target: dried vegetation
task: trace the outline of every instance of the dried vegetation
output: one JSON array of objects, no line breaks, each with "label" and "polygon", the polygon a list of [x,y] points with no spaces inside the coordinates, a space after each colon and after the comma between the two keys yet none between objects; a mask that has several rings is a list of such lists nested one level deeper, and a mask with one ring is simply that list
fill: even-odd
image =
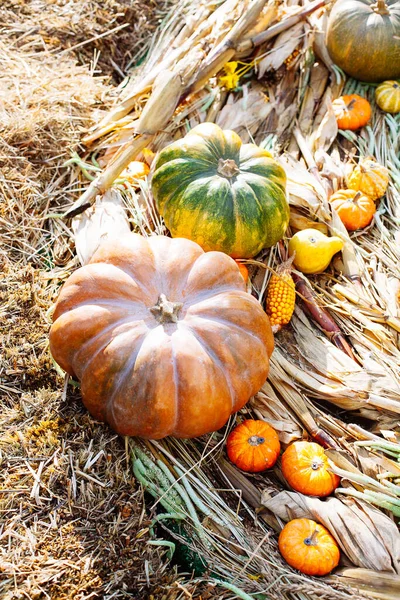
[{"label": "dried vegetation", "polygon": [[[398,317],[398,223],[400,201],[398,147],[400,122],[374,109],[373,123],[357,137],[339,137],[329,103],[343,91],[373,96],[371,89],[344,78],[330,63],[323,46],[324,2],[258,1],[234,0],[219,4],[182,2],[164,23],[143,66],[121,88],[113,108],[107,111],[113,92],[105,80],[94,76],[99,68],[118,79],[135,56],[142,56],[120,25],[120,3],[38,2],[5,2],[1,8],[0,62],[2,66],[1,107],[0,195],[2,327],[0,444],[2,475],[0,502],[4,523],[0,532],[2,578],[0,593],[6,598],[198,598],[251,598],[353,600],[369,597],[391,600],[399,597],[399,466]],[[155,212],[146,181],[140,187],[119,183],[89,211],[69,222],[58,217],[64,207],[73,205],[75,211],[94,201],[98,189],[108,189],[133,157],[144,158],[204,120],[214,121],[273,151],[286,168],[291,208],[291,233],[308,225],[342,236],[346,244],[344,255],[325,274],[304,280],[297,274],[298,305],[290,326],[278,333],[268,382],[242,413],[265,419],[278,431],[282,445],[309,435],[328,446],[334,470],[343,478],[335,497],[324,503],[286,490],[279,465],[266,475],[245,476],[224,460],[225,431],[193,441],[166,440],[147,444],[124,440],[91,419],[82,406],[74,381],[67,387],[51,363],[46,344],[50,308],[64,279],[89,257],[100,237],[130,226],[141,233],[165,233],[163,222]],[[350,238],[328,206],[328,197],[344,181],[346,168],[357,156],[372,154],[390,169],[391,183],[372,228]],[[278,553],[275,534],[292,515],[313,517],[334,530],[344,555],[340,571],[319,581],[299,574],[285,564]],[[286,242],[248,262],[253,294],[263,302],[270,275],[286,257]],[[144,110],[159,69],[166,73],[153,90],[153,121]],[[170,557],[195,575],[180,578],[166,566]],[[37,9],[46,5],[48,20],[33,23]],[[225,63],[239,61],[236,81]],[[160,21],[156,6],[155,17],[145,35]],[[298,18],[312,4],[316,12]],[[168,95],[159,112],[157,106],[167,89]],[[68,170],[62,166],[75,150]],[[85,184],[100,173],[95,185]],[[114,26],[114,34],[99,37]],[[71,49],[94,36],[96,40]]]},{"label": "dried vegetation", "polygon": [[[55,370],[48,349],[49,312],[60,285],[77,264],[72,233],[66,224],[48,215],[59,212],[59,206],[74,200],[81,183],[63,165],[78,148],[82,134],[106,110],[112,90],[110,76],[118,80],[129,61],[143,49],[143,41],[157,27],[164,5],[160,3],[5,1],[0,6],[0,445],[0,597],[5,600],[50,598],[54,599],[115,598],[165,598],[165,589],[171,588],[171,599],[179,593],[175,572],[166,573],[165,549],[148,546],[147,518],[143,510],[143,494],[131,474],[123,441],[108,429],[96,424],[82,407],[77,393],[63,394],[63,380]],[[108,34],[110,30],[128,22],[128,26]],[[73,51],[70,47],[85,42]]]}]

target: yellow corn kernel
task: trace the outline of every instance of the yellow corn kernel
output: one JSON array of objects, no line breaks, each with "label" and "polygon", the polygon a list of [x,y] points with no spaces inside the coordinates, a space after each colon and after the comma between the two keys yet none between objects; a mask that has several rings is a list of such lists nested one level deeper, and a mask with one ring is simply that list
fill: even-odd
[{"label": "yellow corn kernel", "polygon": [[289,323],[294,311],[296,295],[294,282],[290,272],[292,260],[283,263],[279,269],[278,267],[277,273],[272,275],[268,287],[266,303],[266,311],[269,316],[271,325],[274,333],[280,330],[281,327]]}]

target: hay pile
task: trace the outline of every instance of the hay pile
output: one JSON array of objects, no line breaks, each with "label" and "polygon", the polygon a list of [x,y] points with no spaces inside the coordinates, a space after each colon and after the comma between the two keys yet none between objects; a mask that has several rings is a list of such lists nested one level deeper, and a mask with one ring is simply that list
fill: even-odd
[{"label": "hay pile", "polygon": [[[114,61],[120,72],[137,52],[145,50],[142,39],[157,27],[162,6],[136,2],[7,2],[0,7],[0,351],[0,596],[6,600],[21,598],[81,599],[86,598],[165,597],[165,589],[177,590],[178,580],[172,571],[166,572],[165,550],[148,546],[147,518],[143,510],[143,493],[132,476],[124,443],[110,430],[96,424],[82,407],[78,393],[63,393],[63,379],[55,372],[48,350],[49,311],[60,285],[77,264],[71,228],[48,215],[76,198],[81,184],[63,165],[78,148],[83,132],[107,110],[113,89],[109,77],[115,75]],[[128,22],[128,27],[70,52],[69,47]],[[94,57],[94,49],[102,52]],[[93,76],[101,69],[101,76]]]}]

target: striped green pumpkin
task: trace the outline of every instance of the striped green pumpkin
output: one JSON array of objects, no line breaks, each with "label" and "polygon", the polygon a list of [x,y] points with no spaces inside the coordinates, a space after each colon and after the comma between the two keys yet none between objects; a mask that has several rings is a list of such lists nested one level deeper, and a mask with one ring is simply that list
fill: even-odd
[{"label": "striped green pumpkin", "polygon": [[173,237],[184,237],[196,242],[206,251],[215,250],[224,252],[235,258],[253,257],[263,249],[272,246],[282,238],[289,222],[289,209],[285,192],[286,176],[284,170],[267,151],[252,144],[242,144],[240,137],[234,131],[224,130],[212,123],[204,123],[194,128],[183,138],[165,147],[158,156],[152,181],[152,189],[157,207]]}]

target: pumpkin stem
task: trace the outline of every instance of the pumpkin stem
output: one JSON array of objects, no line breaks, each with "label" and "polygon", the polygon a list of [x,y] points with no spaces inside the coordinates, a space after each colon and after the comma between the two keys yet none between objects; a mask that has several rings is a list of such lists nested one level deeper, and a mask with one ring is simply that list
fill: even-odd
[{"label": "pumpkin stem", "polygon": [[160,294],[158,299],[157,304],[149,309],[156,319],[160,324],[171,323],[177,323],[179,313],[184,303],[176,302],[172,302],[168,300],[165,294]]},{"label": "pumpkin stem", "polygon": [[390,14],[390,12],[387,5],[385,0],[377,0],[375,4],[371,5],[372,10],[376,13],[382,15],[386,14]]},{"label": "pumpkin stem", "polygon": [[317,537],[318,533],[318,529],[316,527],[315,529],[311,535],[311,536],[308,537],[304,539],[304,544],[308,546],[315,546],[318,544]]},{"label": "pumpkin stem", "polygon": [[312,461],[311,465],[311,469],[314,470],[318,470],[323,464],[320,460],[316,460],[316,459]]},{"label": "pumpkin stem", "polygon": [[250,437],[249,436],[248,441],[249,445],[253,446],[257,446],[262,444],[265,442],[265,438],[261,436],[254,435]]},{"label": "pumpkin stem", "polygon": [[226,159],[220,158],[218,162],[217,173],[229,179],[238,174],[240,170],[235,161],[231,159]]},{"label": "pumpkin stem", "polygon": [[360,191],[358,191],[354,197],[353,200],[353,202],[357,202],[362,195],[362,192]]}]

